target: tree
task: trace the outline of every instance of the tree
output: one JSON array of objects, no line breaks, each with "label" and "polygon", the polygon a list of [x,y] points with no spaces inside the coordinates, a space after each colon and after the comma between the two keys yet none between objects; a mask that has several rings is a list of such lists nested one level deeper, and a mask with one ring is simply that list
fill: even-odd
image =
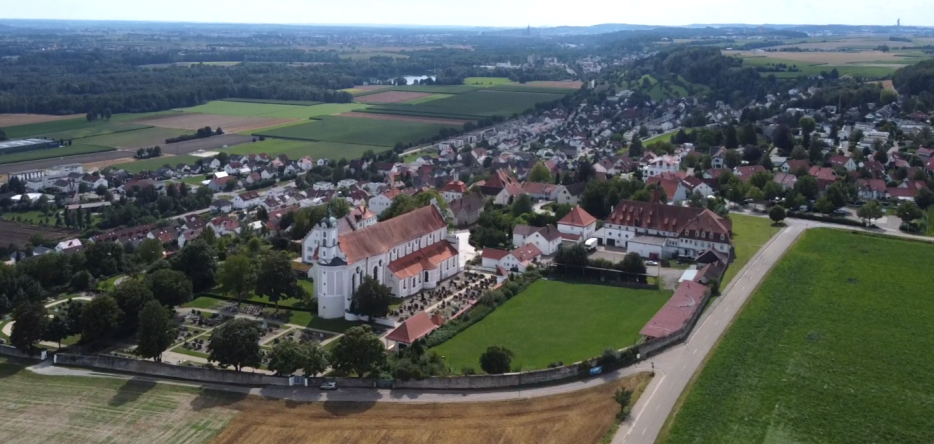
[{"label": "tree", "polygon": [[162,305],[156,300],[150,300],[139,313],[138,342],[137,352],[145,359],[153,359],[157,362],[161,361],[162,354],[172,344],[176,337],[176,328],[169,310]]},{"label": "tree", "polygon": [[110,336],[121,322],[123,318],[124,314],[112,296],[104,295],[95,298],[86,304],[81,311],[81,318],[80,318],[82,342],[87,343],[106,337]]},{"label": "tree", "polygon": [[798,179],[794,186],[794,190],[799,194],[810,200],[816,198],[819,192],[818,182],[813,176],[805,175]]},{"label": "tree", "polygon": [[203,230],[201,236],[197,239],[204,242],[207,246],[213,247],[216,243],[216,234],[211,226],[206,226]]},{"label": "tree", "polygon": [[363,278],[363,281],[354,293],[351,307],[351,311],[356,314],[367,316],[371,319],[384,317],[388,315],[392,297],[392,290],[387,286],[383,285],[371,276],[368,275]]},{"label": "tree", "polygon": [[532,213],[534,210],[534,206],[530,195],[524,193],[517,197],[511,206],[510,210],[513,216],[517,217],[527,213]]},{"label": "tree", "polygon": [[887,105],[897,101],[898,95],[895,91],[888,89],[882,89],[880,92],[880,101],[883,105]]},{"label": "tree", "polygon": [[148,275],[146,278],[148,285],[156,299],[163,305],[167,307],[175,307],[187,303],[192,299],[193,293],[192,283],[184,273],[175,270],[167,269],[160,269]]},{"label": "tree", "polygon": [[286,339],[274,345],[269,354],[269,360],[267,367],[278,375],[283,376],[291,375],[304,366],[305,362],[302,345],[292,340]]},{"label": "tree", "polygon": [[82,270],[74,274],[69,284],[70,288],[75,292],[83,292],[89,290],[91,286],[93,279],[92,275],[86,270]]},{"label": "tree", "polygon": [[741,164],[742,158],[738,151],[734,149],[729,149],[731,150],[727,150],[724,161],[727,168],[733,169]]},{"label": "tree", "polygon": [[110,294],[117,303],[119,308],[124,314],[123,324],[126,332],[133,331],[139,326],[139,315],[145,305],[154,299],[153,294],[146,282],[141,279],[133,278],[126,278],[115,287]]},{"label": "tree", "polygon": [[638,253],[632,252],[626,254],[622,260],[618,263],[616,268],[624,272],[643,275],[646,273],[647,269],[644,261]]},{"label": "tree", "polygon": [[539,162],[534,165],[529,174],[528,181],[532,182],[541,183],[551,183],[552,179],[550,170],[545,165],[543,162]]},{"label": "tree", "polygon": [[559,246],[558,250],[554,258],[554,262],[561,265],[581,267],[588,265],[588,250],[581,244],[575,244],[569,247],[563,246]]},{"label": "tree", "polygon": [[913,202],[902,202],[896,209],[896,215],[904,222],[910,222],[919,219],[923,217],[923,213],[919,206]]},{"label": "tree", "polygon": [[[915,202],[922,210],[926,210],[931,207],[934,203],[934,192],[927,188],[922,188],[915,197]],[[934,221],[931,222],[934,223]]]},{"label": "tree", "polygon": [[49,319],[43,333],[42,339],[46,341],[56,342],[60,350],[61,347],[61,341],[70,335],[70,326],[68,321],[63,315],[56,315],[50,319]]},{"label": "tree", "polygon": [[261,358],[259,342],[261,335],[260,328],[256,322],[248,319],[238,318],[223,324],[212,331],[208,344],[209,360],[218,362],[221,366],[234,366],[238,372],[244,367],[258,367],[261,363]]},{"label": "tree", "polygon": [[22,304],[14,310],[13,317],[14,323],[10,337],[10,341],[13,346],[22,351],[31,354],[35,344],[42,339],[44,331],[48,323],[48,314],[46,309],[40,302],[27,302]]},{"label": "tree", "polygon": [[273,252],[265,256],[261,263],[259,272],[257,274],[255,292],[257,295],[266,296],[270,302],[275,303],[277,311],[280,299],[297,298],[300,294],[300,289],[295,274],[292,269],[288,258],[283,252]]},{"label": "tree", "polygon": [[727,125],[725,139],[724,144],[727,149],[734,149],[739,146],[739,142],[736,128],[732,124]]},{"label": "tree", "polygon": [[628,152],[630,157],[633,158],[641,157],[643,155],[644,151],[643,145],[638,133],[634,132],[632,136],[631,143]]},{"label": "tree", "polygon": [[845,206],[847,201],[847,194],[844,183],[836,182],[825,190],[824,196],[829,200],[835,209]]},{"label": "tree", "polygon": [[107,120],[110,120],[112,116],[112,110],[108,107],[103,109],[103,118]]},{"label": "tree", "polygon": [[213,248],[203,241],[204,233],[202,237],[186,245],[174,255],[171,261],[172,268],[178,271],[185,273],[191,281],[194,291],[203,291],[214,287],[215,283],[215,274],[217,270],[217,266],[216,255]]},{"label": "tree", "polygon": [[302,353],[303,357],[302,370],[306,377],[313,377],[326,371],[329,365],[328,356],[328,351],[318,343],[310,341],[302,344]]},{"label": "tree", "polygon": [[764,171],[760,171],[753,174],[750,178],[748,182],[750,186],[756,187],[764,190],[769,183],[773,183],[773,176],[770,172]]},{"label": "tree", "polygon": [[825,197],[821,197],[814,203],[814,209],[822,214],[827,215],[833,212],[834,210],[833,204]]},{"label": "tree", "polygon": [[763,191],[757,187],[751,185],[746,192],[746,198],[751,200],[756,203],[763,201],[765,197],[765,195]]},{"label": "tree", "polygon": [[859,218],[865,222],[870,223],[874,220],[881,218],[884,214],[883,210],[880,204],[876,200],[871,200],[859,208],[856,213]]},{"label": "tree", "polygon": [[340,372],[347,374],[354,374],[360,377],[364,377],[372,373],[378,372],[386,362],[386,351],[381,340],[374,334],[368,325],[353,327],[347,330],[343,336],[338,339],[336,344],[331,351],[330,358],[331,366]]},{"label": "tree", "polygon": [[486,351],[480,356],[480,366],[487,374],[500,374],[509,372],[511,368],[511,363],[514,356],[514,352],[503,346],[494,345],[488,347]]},{"label": "tree", "polygon": [[149,239],[147,238],[141,242],[137,248],[137,253],[140,258],[146,265],[154,262],[157,260],[162,259],[163,255],[163,248],[161,242],[157,239]]},{"label": "tree", "polygon": [[779,124],[774,130],[772,137],[774,145],[785,153],[791,151],[794,146],[794,140],[790,130],[785,124]]},{"label": "tree", "polygon": [[250,297],[250,292],[255,289],[257,280],[256,274],[250,258],[244,255],[235,255],[227,258],[218,271],[217,279],[223,291],[235,297],[241,302]]},{"label": "tree", "polygon": [[786,211],[781,205],[775,205],[769,210],[768,214],[769,218],[775,223],[779,223],[783,221],[786,217]]},{"label": "tree", "polygon": [[265,207],[261,206],[257,209],[255,216],[257,220],[264,222],[268,222],[269,215]]},{"label": "tree", "polygon": [[740,140],[742,144],[747,145],[756,145],[758,142],[758,137],[754,127],[753,127],[752,123],[746,123],[742,128],[740,132]]}]

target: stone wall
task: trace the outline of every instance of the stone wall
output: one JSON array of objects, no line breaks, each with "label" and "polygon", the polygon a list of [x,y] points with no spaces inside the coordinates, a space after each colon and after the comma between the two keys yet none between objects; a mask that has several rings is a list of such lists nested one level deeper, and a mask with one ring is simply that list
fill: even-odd
[{"label": "stone wall", "polygon": [[288,385],[288,378],[270,376],[263,374],[180,366],[154,362],[103,355],[90,356],[62,353],[54,355],[54,365],[65,365],[83,367],[101,370],[109,370],[146,375],[211,383],[255,386],[276,385]]},{"label": "stone wall", "polygon": [[38,354],[34,355],[29,355],[14,347],[6,345],[0,345],[0,356],[5,356],[9,357],[22,358],[35,359],[46,360],[46,353],[47,352],[43,351]]}]

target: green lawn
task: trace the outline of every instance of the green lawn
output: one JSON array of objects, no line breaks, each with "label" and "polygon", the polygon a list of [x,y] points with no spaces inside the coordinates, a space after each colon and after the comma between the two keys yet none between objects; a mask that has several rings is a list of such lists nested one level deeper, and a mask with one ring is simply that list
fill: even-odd
[{"label": "green lawn", "polygon": [[503,345],[515,352],[514,366],[525,370],[544,368],[550,363],[560,360],[567,364],[600,355],[607,346],[618,349],[633,345],[639,338],[639,332],[673,294],[669,291],[637,290],[608,286],[550,281],[538,281],[523,292],[505,303],[481,321],[434,349],[446,358],[448,365],[455,369],[471,367],[479,371],[479,357],[489,345]]},{"label": "green lawn", "polygon": [[294,105],[299,106],[309,106],[321,104],[323,102],[311,101],[297,101],[285,100],[263,99],[234,98],[233,98],[226,99],[222,99],[221,101],[232,102],[252,103],[267,104]]},{"label": "green lawn", "polygon": [[313,105],[291,105],[260,103],[250,103],[239,101],[212,101],[203,105],[182,109],[182,111],[196,113],[275,118],[304,119],[321,116],[337,114],[367,108],[367,105],[357,103],[339,104],[334,103]]},{"label": "green lawn", "polygon": [[47,219],[54,224],[55,214],[51,213],[47,216],[38,211],[29,211],[25,212],[11,212],[0,214],[0,219],[7,220],[12,220],[16,219],[20,221],[24,221],[31,224],[39,224],[43,219]]},{"label": "green lawn", "polygon": [[76,143],[70,146],[32,151],[0,155],[0,164],[4,164],[54,158],[72,156],[97,152],[114,151],[113,147],[78,144]]},{"label": "green lawn", "polygon": [[107,291],[111,290],[115,287],[116,281],[125,275],[116,275],[98,283],[98,289],[101,291]]},{"label": "green lawn", "polygon": [[934,442],[934,428],[929,424],[934,414],[934,380],[929,369],[934,368],[934,324],[929,320],[934,296],[930,289],[930,260],[934,255],[934,245],[828,229],[808,230],[769,275],[730,328],[691,387],[660,443],[878,443],[923,444]]},{"label": "green lawn", "polygon": [[[109,134],[128,132],[150,128],[154,126],[129,123],[123,123],[111,120],[112,121],[104,121],[104,124],[91,125],[76,129],[64,131],[43,134],[43,136],[52,139],[59,139],[72,140],[82,139]],[[84,140],[79,143],[87,143]]]},{"label": "green lawn", "polygon": [[4,339],[8,341],[10,337],[3,333],[2,328],[3,330],[3,326],[12,321],[9,320],[0,320],[0,338]]},{"label": "green lawn", "polygon": [[3,401],[3,425],[0,429],[0,442],[9,443],[45,442],[54,443],[118,443],[131,442],[137,444],[177,443],[198,444],[210,442],[240,411],[227,407],[244,396],[195,388],[118,378],[111,378],[39,375],[24,368],[32,363],[0,358],[0,391]]},{"label": "green lawn", "polygon": [[565,96],[562,94],[548,93],[503,91],[492,89],[483,89],[454,96],[416,105],[408,104],[387,104],[374,107],[374,110],[388,109],[415,112],[428,116],[433,115],[438,117],[470,115],[479,118],[497,115],[504,116],[510,116],[515,113],[521,113],[529,109],[534,108],[537,103],[549,102],[560,99]]},{"label": "green lawn", "polygon": [[144,170],[153,171],[166,165],[170,165],[174,169],[177,164],[182,163],[189,165],[193,165],[200,157],[188,155],[182,155],[180,156],[161,156],[157,158],[148,159],[135,161],[122,164],[114,165],[114,168],[120,168],[134,174]]},{"label": "green lawn", "polygon": [[894,64],[890,66],[863,66],[850,64],[830,65],[818,63],[791,60],[768,56],[753,56],[751,57],[743,57],[743,67],[752,67],[767,66],[777,64],[784,64],[790,67],[795,66],[800,70],[796,72],[764,72],[760,74],[764,76],[772,74],[779,78],[794,78],[801,76],[817,75],[821,72],[829,72],[836,68],[840,75],[850,75],[862,77],[883,77],[891,74],[900,67],[920,60],[921,59],[906,58],[901,66]]},{"label": "green lawn", "polygon": [[140,148],[154,146],[165,146],[165,139],[187,134],[193,134],[195,131],[169,128],[150,127],[131,131],[119,132],[90,137],[81,139],[81,143],[86,144],[119,148]]},{"label": "green lawn", "polygon": [[209,359],[209,354],[197,351],[187,349],[181,346],[178,346],[170,350],[172,352],[181,354],[189,356],[201,358],[207,360]]},{"label": "green lawn", "polygon": [[414,161],[419,157],[428,156],[432,158],[437,158],[439,154],[435,153],[428,153],[423,151],[416,153],[410,154],[404,157],[402,161],[405,163],[410,163]]},{"label": "green lawn", "polygon": [[204,309],[212,309],[216,308],[220,305],[227,302],[227,301],[222,300],[207,296],[200,296],[181,306],[187,308]]},{"label": "green lawn", "polygon": [[732,213],[730,217],[733,223],[733,243],[736,257],[733,263],[729,267],[720,286],[723,290],[756,252],[781,228],[772,227],[771,219]]},{"label": "green lawn", "polygon": [[454,96],[451,94],[434,94],[429,96],[419,98],[405,102],[404,103],[413,105],[425,103],[448,98]]},{"label": "green lawn", "polygon": [[267,137],[313,141],[334,142],[361,145],[367,145],[391,147],[397,142],[410,143],[418,143],[437,135],[442,128],[458,128],[458,125],[447,125],[428,123],[390,120],[368,119],[348,117],[333,116],[310,122],[269,131],[263,131],[258,133]]},{"label": "green lawn", "polygon": [[15,139],[47,135],[56,133],[73,132],[77,133],[84,132],[102,134],[108,132],[115,127],[119,127],[118,122],[103,120],[98,120],[90,122],[83,118],[62,120],[7,127],[3,129],[9,139]]}]

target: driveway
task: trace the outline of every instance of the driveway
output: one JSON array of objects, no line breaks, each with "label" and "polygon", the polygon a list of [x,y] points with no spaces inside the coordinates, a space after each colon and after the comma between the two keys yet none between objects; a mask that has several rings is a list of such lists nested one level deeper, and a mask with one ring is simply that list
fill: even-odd
[{"label": "driveway", "polygon": [[477,252],[475,248],[469,244],[469,236],[470,234],[468,230],[454,232],[454,233],[458,240],[459,262],[465,265],[470,260],[477,256]]}]

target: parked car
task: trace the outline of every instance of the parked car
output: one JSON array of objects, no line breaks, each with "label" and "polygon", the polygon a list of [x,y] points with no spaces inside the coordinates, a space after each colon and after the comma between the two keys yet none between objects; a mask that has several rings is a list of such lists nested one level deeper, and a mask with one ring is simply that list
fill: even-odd
[{"label": "parked car", "polygon": [[585,242],[585,247],[586,247],[588,251],[595,251],[597,248],[598,243],[598,239],[594,238],[591,238],[586,241]]},{"label": "parked car", "polygon": [[321,390],[336,390],[337,388],[336,382],[324,382],[320,387]]},{"label": "parked car", "polygon": [[658,266],[659,264],[657,261],[650,260],[645,262],[645,264],[648,266]]},{"label": "parked car", "polygon": [[847,216],[848,214],[848,212],[846,210],[842,209],[837,209],[833,211],[834,214],[843,216]]}]

